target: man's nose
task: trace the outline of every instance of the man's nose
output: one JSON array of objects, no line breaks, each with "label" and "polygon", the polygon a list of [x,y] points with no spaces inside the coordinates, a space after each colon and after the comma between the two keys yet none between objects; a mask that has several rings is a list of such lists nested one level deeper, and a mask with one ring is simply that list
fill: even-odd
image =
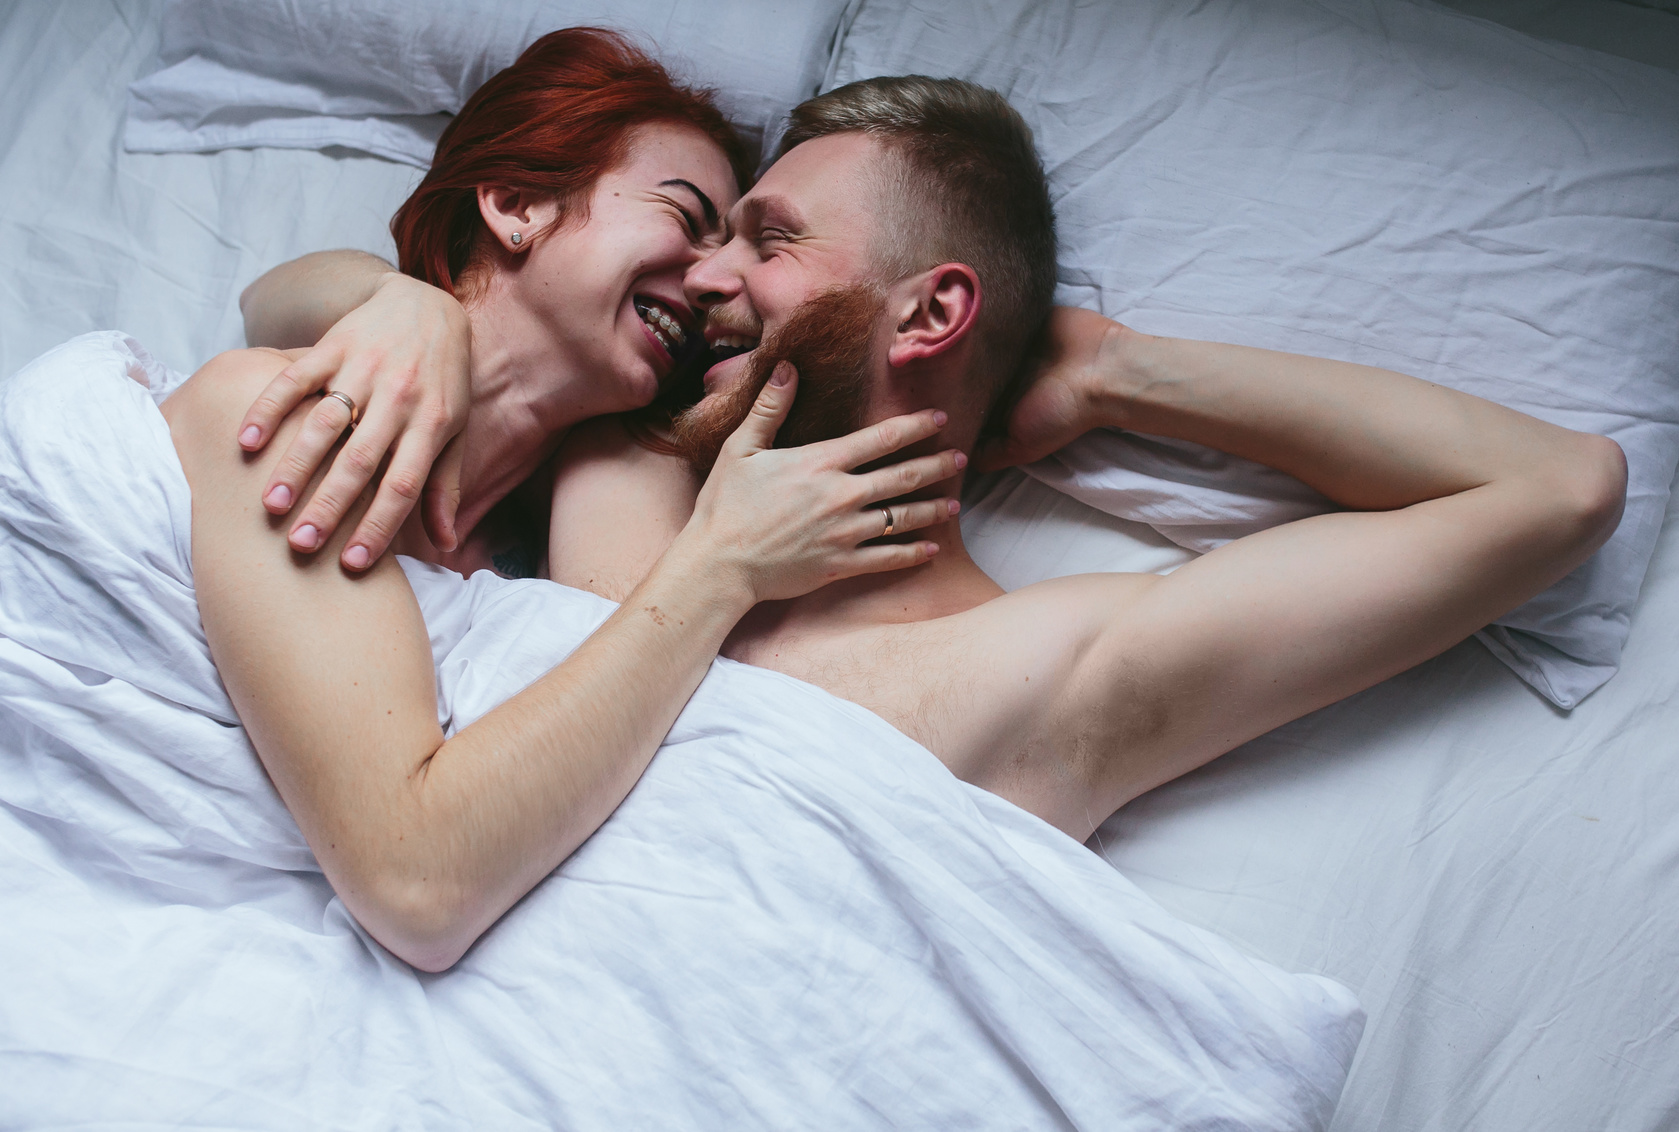
[{"label": "man's nose", "polygon": [[689,269],[684,278],[684,293],[689,303],[698,309],[705,310],[727,303],[742,292],[739,274],[732,270],[729,263],[730,253],[734,240],[712,251]]}]

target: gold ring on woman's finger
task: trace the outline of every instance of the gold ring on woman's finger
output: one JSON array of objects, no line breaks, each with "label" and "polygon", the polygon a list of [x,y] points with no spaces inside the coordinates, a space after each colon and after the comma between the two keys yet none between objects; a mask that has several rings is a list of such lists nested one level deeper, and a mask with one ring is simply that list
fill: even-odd
[{"label": "gold ring on woman's finger", "polygon": [[329,398],[338,400],[350,411],[350,419],[348,427],[353,430],[359,421],[360,412],[354,400],[348,395],[341,391],[335,390],[322,390],[323,399]]},{"label": "gold ring on woman's finger", "polygon": [[880,537],[885,537],[893,534],[895,527],[895,522],[893,513],[893,509],[889,506],[882,506],[880,509],[884,517],[884,528]]}]

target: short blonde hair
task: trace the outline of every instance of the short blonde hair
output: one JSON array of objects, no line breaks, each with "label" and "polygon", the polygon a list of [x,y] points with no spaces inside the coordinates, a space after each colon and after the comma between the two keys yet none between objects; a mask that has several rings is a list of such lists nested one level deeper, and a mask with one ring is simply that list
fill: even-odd
[{"label": "short blonde hair", "polygon": [[976,329],[979,364],[991,408],[1008,405],[1028,351],[1049,316],[1057,280],[1053,206],[1031,131],[1019,113],[997,92],[963,80],[912,75],[861,80],[806,101],[794,109],[777,156],[806,141],[839,133],[860,132],[881,141],[898,163],[883,194],[892,215],[877,255],[882,273],[892,280],[947,262],[967,263],[978,274],[984,295]]}]

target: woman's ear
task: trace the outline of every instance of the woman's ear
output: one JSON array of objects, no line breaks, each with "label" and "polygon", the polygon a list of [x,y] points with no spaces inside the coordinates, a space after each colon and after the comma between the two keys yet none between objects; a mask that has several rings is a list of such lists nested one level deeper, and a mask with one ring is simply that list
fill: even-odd
[{"label": "woman's ear", "polygon": [[557,211],[552,202],[535,200],[529,192],[504,186],[480,185],[477,189],[477,201],[481,216],[493,237],[507,252],[516,254],[529,249],[532,240],[554,222]]},{"label": "woman's ear", "polygon": [[888,355],[889,364],[895,367],[940,354],[965,340],[973,329],[982,299],[981,287],[976,272],[966,264],[948,263],[905,281],[905,285],[893,288],[888,303],[897,321]]}]

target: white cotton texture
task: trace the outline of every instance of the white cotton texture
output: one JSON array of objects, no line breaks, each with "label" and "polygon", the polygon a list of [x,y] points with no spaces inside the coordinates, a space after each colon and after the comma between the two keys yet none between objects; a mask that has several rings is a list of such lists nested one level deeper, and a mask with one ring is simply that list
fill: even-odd
[{"label": "white cotton texture", "polygon": [[[134,378],[167,379],[124,334],[77,338],[0,384],[0,897],[8,911],[0,967],[29,973],[0,998],[0,1067],[9,1118],[21,1126],[459,1127],[605,1129],[936,1128],[1319,1129],[1327,1126],[1361,1033],[1364,1015],[1349,991],[1322,976],[1284,973],[1173,917],[1091,851],[1011,804],[955,779],[933,755],[861,707],[769,670],[718,660],[639,783],[611,819],[443,976],[420,976],[368,939],[332,895],[230,710],[208,654],[191,591],[190,494],[151,392]],[[431,637],[444,730],[462,728],[560,661],[612,611],[610,602],[548,582],[462,576],[404,559]]]}]

